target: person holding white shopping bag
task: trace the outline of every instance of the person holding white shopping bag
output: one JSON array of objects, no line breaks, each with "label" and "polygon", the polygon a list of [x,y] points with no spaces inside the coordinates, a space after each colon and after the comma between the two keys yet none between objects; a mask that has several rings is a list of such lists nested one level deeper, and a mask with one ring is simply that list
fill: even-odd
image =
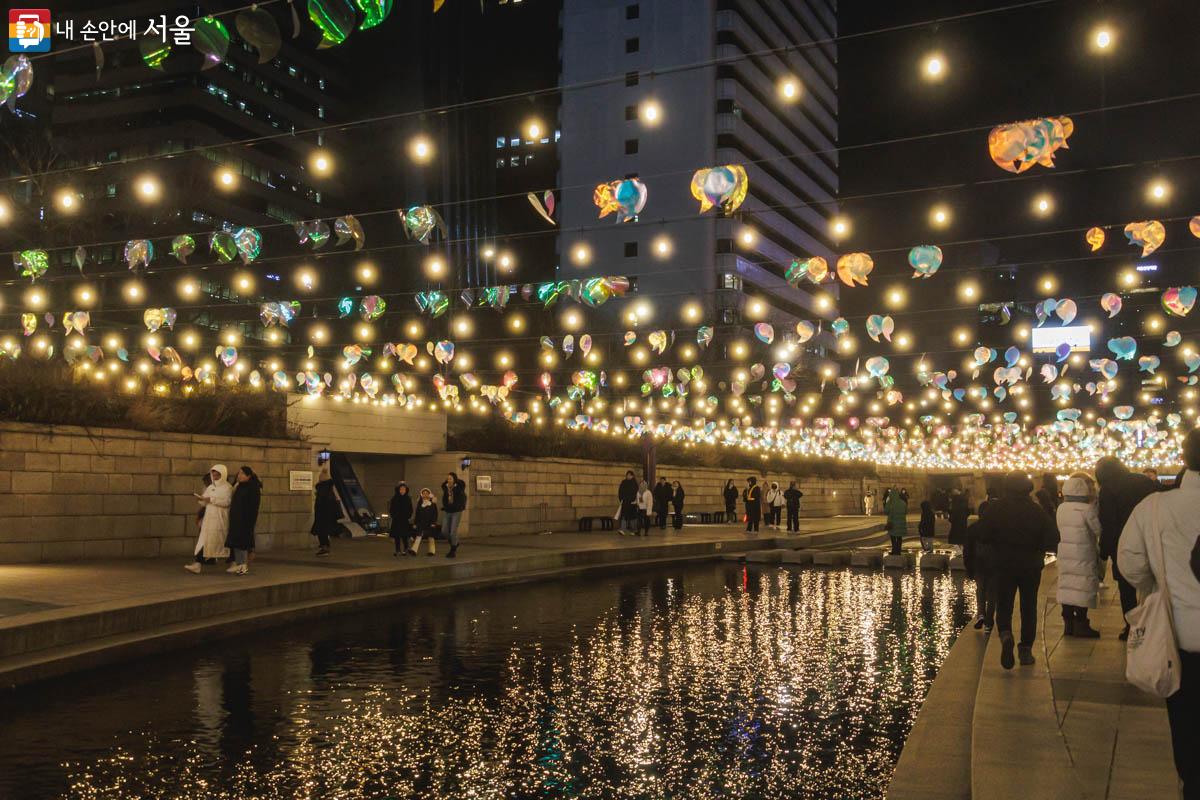
[{"label": "person holding white shopping bag", "polygon": [[1117,557],[1120,574],[1137,589],[1140,604],[1128,614],[1130,633],[1127,645],[1126,678],[1141,688],[1166,699],[1176,769],[1183,786],[1183,800],[1200,800],[1200,606],[1200,583],[1189,562],[1200,533],[1200,430],[1192,430],[1181,446],[1186,469],[1179,489],[1146,497],[1133,511],[1121,534]]}]

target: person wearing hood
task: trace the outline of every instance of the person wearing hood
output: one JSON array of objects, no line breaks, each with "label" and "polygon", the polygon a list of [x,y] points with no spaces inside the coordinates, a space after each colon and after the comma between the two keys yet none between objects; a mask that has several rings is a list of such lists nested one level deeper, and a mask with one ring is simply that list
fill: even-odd
[{"label": "person wearing hood", "polygon": [[723,491],[723,499],[725,507],[726,523],[734,523],[737,521],[736,516],[736,506],[739,494],[732,477],[727,482]]},{"label": "person wearing hood", "polygon": [[248,574],[248,556],[255,548],[254,532],[261,502],[262,483],[251,467],[243,465],[236,474],[229,512],[228,532],[225,544],[232,552],[234,561],[226,572],[242,575]]},{"label": "person wearing hood", "polygon": [[891,546],[891,555],[897,555],[901,553],[902,543],[907,531],[907,503],[900,493],[890,488],[887,493],[883,508],[887,519],[887,528]]},{"label": "person wearing hood", "polygon": [[319,547],[315,555],[322,556],[328,555],[330,551],[330,539],[337,534],[341,515],[341,506],[336,493],[328,464],[324,464],[321,468],[315,488],[314,517],[311,533],[318,537]]},{"label": "person wearing hood", "polygon": [[[1113,576],[1117,583],[1122,613],[1126,614],[1137,605],[1136,588],[1122,576],[1116,556],[1122,531],[1134,509],[1147,495],[1161,490],[1160,484],[1142,474],[1130,472],[1120,460],[1112,456],[1107,456],[1098,460],[1095,470],[1095,477],[1099,485],[1098,500],[1098,514],[1101,528],[1099,555],[1100,559],[1111,559]],[[1129,629],[1127,624],[1118,639],[1127,640]]]},{"label": "person wearing hood", "polygon": [[642,481],[640,484],[637,501],[637,505],[639,514],[640,530],[641,535],[646,536],[651,525],[651,515],[654,511],[655,503],[654,493],[649,486],[647,481]]},{"label": "person wearing hood", "polygon": [[988,547],[996,598],[996,624],[1001,640],[1001,666],[1007,670],[1014,666],[1013,650],[1012,617],[1018,591],[1020,595],[1021,637],[1017,647],[1020,663],[1025,666],[1035,664],[1031,648],[1035,642],[1038,608],[1037,597],[1045,554],[1054,548],[1057,538],[1055,523],[1032,497],[1033,483],[1026,474],[1014,470],[1004,477],[1002,496],[989,504],[984,518],[979,521],[979,541]]},{"label": "person wearing hood", "polygon": [[1200,798],[1200,684],[1200,573],[1197,569],[1196,555],[1200,545],[1200,431],[1195,429],[1187,434],[1181,446],[1186,471],[1180,488],[1145,498],[1132,512],[1120,537],[1116,558],[1121,575],[1144,596],[1157,589],[1164,592],[1170,606],[1178,655],[1179,689],[1166,698],[1166,703],[1176,769],[1182,784],[1182,799],[1189,800]]},{"label": "person wearing hood", "polygon": [[413,501],[407,485],[404,481],[400,481],[395,488],[394,493],[389,502],[389,515],[391,522],[389,536],[394,540],[394,551],[393,556],[397,557],[409,551],[412,531]]},{"label": "person wearing hood", "polygon": [[411,556],[417,556],[423,538],[427,539],[429,547],[427,555],[433,557],[436,553],[435,531],[437,526],[438,507],[429,488],[421,488],[414,516],[414,524],[416,535],[412,548],[407,552]]},{"label": "person wearing hood", "polygon": [[1059,536],[1057,599],[1061,607],[1065,635],[1083,638],[1098,638],[1100,634],[1090,626],[1087,609],[1096,607],[1102,567],[1098,555],[1100,524],[1094,497],[1094,487],[1089,477],[1081,473],[1075,473],[1067,480],[1063,488],[1063,501],[1056,509],[1056,519]]},{"label": "person wearing hood", "polygon": [[225,559],[229,554],[225,544],[229,531],[229,512],[233,490],[227,479],[228,473],[225,465],[219,464],[213,466],[210,470],[211,483],[202,494],[195,495],[204,513],[198,538],[195,549],[195,560],[184,567],[189,571],[199,575],[205,559]]},{"label": "person wearing hood", "polygon": [[670,483],[664,478],[660,477],[653,490],[655,521],[660,530],[665,530],[673,493]]}]

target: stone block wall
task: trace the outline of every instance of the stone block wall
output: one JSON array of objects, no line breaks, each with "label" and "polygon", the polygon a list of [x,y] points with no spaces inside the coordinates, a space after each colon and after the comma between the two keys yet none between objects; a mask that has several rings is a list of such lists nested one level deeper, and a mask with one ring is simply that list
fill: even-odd
[{"label": "stone block wall", "polygon": [[[446,453],[434,469],[427,468],[426,459],[409,459],[405,474],[437,475],[469,456],[473,461],[466,477],[470,498],[462,532],[466,535],[481,536],[575,530],[580,516],[612,516],[617,510],[616,488],[628,468],[641,475],[638,465],[559,458],[512,458],[492,454]],[[890,470],[879,478],[800,478],[773,470],[766,472],[767,481],[777,481],[783,489],[795,478],[803,494],[801,516],[818,517],[861,513],[863,491],[873,487],[879,497],[888,485],[904,486],[909,489],[914,514],[926,491],[925,477],[911,471]],[[722,490],[727,479],[733,478],[740,492],[749,471],[658,464],[658,474],[672,481],[679,479],[686,493],[685,510],[694,512],[723,510]],[[490,476],[492,487],[491,493],[477,491],[478,476]]]},{"label": "stone block wall", "polygon": [[257,548],[264,549],[308,545],[311,520],[311,492],[289,492],[289,470],[312,470],[310,444],[298,441],[143,432],[116,429],[0,423],[0,563],[171,555],[190,556],[197,537],[195,493],[203,491],[202,477],[214,463],[224,463],[232,473],[244,464],[252,466],[263,481],[263,499],[257,526]]}]

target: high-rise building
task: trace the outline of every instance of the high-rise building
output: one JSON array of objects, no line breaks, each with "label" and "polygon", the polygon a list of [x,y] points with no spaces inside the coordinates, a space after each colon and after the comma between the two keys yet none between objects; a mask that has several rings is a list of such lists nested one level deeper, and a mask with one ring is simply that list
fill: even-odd
[{"label": "high-rise building", "polygon": [[[829,225],[838,188],[837,121],[836,4],[824,0],[565,0],[563,14],[561,186],[577,188],[637,175],[648,188],[648,200],[639,221],[602,228],[589,191],[564,191],[560,252],[568,253],[576,241],[585,241],[605,271],[640,275],[638,291],[658,297],[655,326],[679,326],[685,323],[673,309],[695,298],[723,331],[764,318],[755,313],[760,307],[785,340],[799,319],[832,321],[837,315],[836,286],[790,285],[783,277],[792,260],[820,256],[835,264]],[[695,169],[728,164],[744,164],[749,176],[749,192],[740,209],[728,219],[712,211],[702,217],[688,187]],[[826,326],[825,331],[807,343],[796,371],[808,375],[835,346]]]}]

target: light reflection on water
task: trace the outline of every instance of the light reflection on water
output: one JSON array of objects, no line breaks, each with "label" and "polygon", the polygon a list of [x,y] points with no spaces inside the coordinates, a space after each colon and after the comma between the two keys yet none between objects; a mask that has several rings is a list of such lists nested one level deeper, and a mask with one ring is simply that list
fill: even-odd
[{"label": "light reflection on water", "polygon": [[891,576],[848,570],[746,570],[730,565],[702,565],[603,579],[574,579],[415,601],[360,617],[248,638],[25,690],[0,721],[0,797],[410,798],[815,798],[882,797],[901,746],[933,677],[974,606],[958,580],[942,575]]}]

